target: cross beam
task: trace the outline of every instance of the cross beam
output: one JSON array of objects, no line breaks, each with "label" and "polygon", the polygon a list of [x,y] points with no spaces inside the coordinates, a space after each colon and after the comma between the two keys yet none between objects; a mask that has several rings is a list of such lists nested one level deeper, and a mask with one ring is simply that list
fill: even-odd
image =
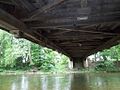
[{"label": "cross beam", "polygon": [[54,2],[46,5],[39,9],[38,9],[32,13],[31,12],[30,18],[34,18],[38,16],[40,14],[44,12],[46,12],[50,10],[52,8],[53,8],[62,3],[67,0],[55,0]]},{"label": "cross beam", "polygon": [[118,44],[120,39],[120,35],[118,35],[116,36],[111,39],[107,41],[106,42],[95,49],[86,54],[86,56],[84,57],[86,57],[97,52],[102,50],[105,49],[109,48],[114,45]]},{"label": "cross beam", "polygon": [[0,0],[1,3],[9,4],[12,5],[13,3],[12,4],[11,0]]},{"label": "cross beam", "polygon": [[38,35],[40,36],[35,35],[33,31],[34,30],[32,30],[29,28],[22,22],[16,18],[5,11],[1,9],[0,10],[0,26],[4,28],[9,29],[9,31],[13,32],[11,31],[13,30],[17,30],[18,32],[18,30],[24,33],[23,36],[24,38],[24,35],[34,40],[38,43],[44,46],[49,47],[52,49],[57,50],[57,51],[62,53],[68,56],[69,57],[71,56],[62,49],[55,44],[51,41],[49,40],[41,34]]},{"label": "cross beam", "polygon": [[[116,33],[104,32],[92,30],[82,29],[83,28],[73,29],[65,28],[61,28],[57,27],[59,28],[53,27],[39,27],[40,30],[40,28],[43,29],[48,29],[46,30],[51,29],[53,29],[50,31],[54,30],[53,31],[61,30],[59,33],[59,31],[55,33],[51,34],[54,35],[58,35],[66,33],[73,31],[77,32],[81,32],[94,34],[98,34],[109,35],[114,35],[112,36],[117,35],[119,34]],[[35,28],[34,27],[34,29],[35,29]]]},{"label": "cross beam", "polygon": [[[79,29],[73,29],[61,28],[57,28],[55,29],[61,30],[65,30],[69,32],[74,31],[87,33],[98,34],[111,35],[118,35],[116,34],[107,32],[103,32],[91,30],[86,30],[88,29],[85,30],[81,28]],[[57,34],[58,34],[58,33],[57,32]]]},{"label": "cross beam", "polygon": [[34,9],[35,11],[35,8],[31,3],[26,0],[12,0],[17,6],[25,8],[27,11],[32,12]]}]

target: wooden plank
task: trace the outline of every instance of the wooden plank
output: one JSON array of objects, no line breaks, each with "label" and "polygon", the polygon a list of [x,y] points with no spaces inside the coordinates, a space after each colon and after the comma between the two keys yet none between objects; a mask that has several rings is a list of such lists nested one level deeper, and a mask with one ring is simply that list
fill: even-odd
[{"label": "wooden plank", "polygon": [[102,41],[64,41],[62,42],[58,42],[62,45],[65,45],[68,44],[68,46],[71,45],[69,46],[78,44],[89,45],[94,45],[99,44],[104,42]]},{"label": "wooden plank", "polygon": [[31,12],[30,18],[34,18],[38,16],[40,14],[44,12],[46,12],[50,10],[52,8],[54,8],[58,5],[64,2],[65,1],[67,0],[55,0],[55,2],[53,3],[48,4],[37,10],[32,13]]},{"label": "wooden plank", "polygon": [[74,44],[71,43],[67,44],[60,44],[60,46],[64,47],[68,46],[69,47],[76,47],[87,46],[85,47],[94,46],[99,46],[101,44],[103,43],[94,43],[96,44],[92,43],[94,44],[90,43],[92,44],[87,43],[89,44],[86,44],[82,43],[84,44],[80,43],[76,43]]},{"label": "wooden plank", "polygon": [[65,46],[63,47],[66,49],[79,49],[77,50],[82,49],[91,49],[95,47],[96,46],[86,46],[88,47],[84,46],[75,47],[73,46],[67,46],[69,47]]},{"label": "wooden plank", "polygon": [[[94,34],[83,33],[75,32],[73,33],[72,31],[71,33],[67,33],[62,35],[47,35],[48,38],[53,39],[71,39],[71,38],[75,39],[80,38],[78,39],[100,39],[101,40],[105,38],[111,38],[115,36],[114,34],[114,36],[110,35]],[[88,38],[88,37],[89,37],[90,38]]]},{"label": "wooden plank", "polygon": [[25,27],[25,25],[17,19],[5,11],[0,8],[0,25],[6,28],[7,27],[13,30],[19,30],[19,29],[23,30]]},{"label": "wooden plank", "polygon": [[58,31],[56,30],[63,30],[61,32],[57,32],[52,34],[53,35],[59,35],[73,31],[78,32],[82,32],[86,33],[97,34],[110,35],[119,35],[116,33],[103,32],[92,30],[83,29],[81,28],[77,29],[73,29],[61,28],[48,28],[50,29]]},{"label": "wooden plank", "polygon": [[95,24],[110,23],[118,23],[116,22],[120,23],[120,14],[116,14],[118,15],[111,16],[107,15],[109,16],[98,16],[94,17],[94,16],[89,18],[86,20],[77,20],[77,18],[76,17],[68,18],[61,18],[63,19],[59,18],[54,20],[49,21],[49,20],[45,22],[36,21],[34,22],[26,22],[27,25],[35,29],[38,29],[48,27],[63,27],[70,26],[68,27],[72,26],[76,26],[89,25]]},{"label": "wooden plank", "polygon": [[35,35],[32,31],[34,31],[29,28],[23,23],[17,19],[13,16],[1,9],[0,10],[0,26],[4,27],[4,28],[8,27],[10,31],[11,29],[11,31],[14,30],[19,30],[25,34],[25,35],[29,37],[33,40],[37,41],[38,44],[45,46],[47,46],[51,47],[51,49],[57,50],[57,51],[62,53],[68,56],[69,57],[71,56],[62,49],[55,44],[51,41],[47,39],[47,38],[40,34],[40,36]]},{"label": "wooden plank", "polygon": [[103,22],[101,23],[105,22],[109,22],[118,21],[120,17],[119,15],[120,15],[120,13],[115,15],[108,15],[94,16],[95,15],[91,16],[92,15],[88,16],[86,16],[78,17],[80,16],[76,17],[66,18],[62,17],[64,18],[59,18],[48,20],[43,24],[49,25],[50,23],[51,26],[54,25],[52,26],[57,25],[71,24],[83,24],[87,23],[85,24],[90,23],[88,24],[93,23],[99,23]]},{"label": "wooden plank", "polygon": [[51,19],[65,17],[63,18],[72,17],[83,16],[87,15],[86,16],[90,14],[90,10],[92,9],[89,8],[70,8],[66,9],[60,9],[46,13],[41,13],[34,18],[26,18],[22,20],[27,22],[28,21],[33,21],[46,20],[50,20]]},{"label": "wooden plank", "polygon": [[99,46],[93,50],[91,51],[87,54],[86,54],[85,58],[86,57],[97,52],[111,47],[117,44],[120,44],[118,43],[120,39],[120,35],[118,35],[113,38],[107,41],[103,44]]},{"label": "wooden plank", "polygon": [[16,5],[22,8],[24,8],[28,11],[31,12],[35,10],[36,8],[32,5],[34,4],[32,4],[26,0],[12,0]]},{"label": "wooden plank", "polygon": [[[49,39],[54,40],[54,39],[57,40],[68,40],[72,39],[76,40],[80,39],[78,40],[94,40],[98,39],[99,40],[103,40],[105,38],[113,38],[111,37],[104,37],[100,36],[92,37],[92,35],[87,37],[87,35],[85,36],[66,36],[62,37],[64,36],[56,37],[48,37]],[[88,37],[89,37],[89,38],[88,39]]]},{"label": "wooden plank", "polygon": [[120,27],[120,23],[116,23],[114,26],[112,26],[111,30],[114,30],[118,27]]},{"label": "wooden plank", "polygon": [[[26,18],[22,20],[25,21],[33,21],[48,20],[58,18],[62,18],[62,17],[66,18],[70,17],[68,18],[74,17],[78,17],[91,16],[95,17],[96,16],[113,15],[120,14],[120,8],[119,10],[120,7],[116,7],[116,10],[113,6],[113,8],[104,8],[101,13],[101,9],[96,9],[97,7],[94,9],[91,8],[93,7],[87,7],[83,8],[79,7],[74,7],[68,8],[70,7],[66,8],[62,8],[53,10],[51,12],[43,13],[42,13],[35,18]],[[100,7],[99,5],[98,8]]]},{"label": "wooden plank", "polygon": [[12,1],[10,0],[0,0],[1,3],[13,5]]},{"label": "wooden plank", "polygon": [[54,39],[57,40],[72,40],[70,39],[77,40],[94,40],[98,39],[99,40],[103,40],[105,38],[101,36],[100,38],[100,36],[96,37],[94,37],[90,36],[89,38],[86,36],[87,37],[83,36],[85,37],[77,36],[71,36],[67,37],[69,36],[65,37],[59,36],[61,37],[48,37],[49,39],[54,40]]}]

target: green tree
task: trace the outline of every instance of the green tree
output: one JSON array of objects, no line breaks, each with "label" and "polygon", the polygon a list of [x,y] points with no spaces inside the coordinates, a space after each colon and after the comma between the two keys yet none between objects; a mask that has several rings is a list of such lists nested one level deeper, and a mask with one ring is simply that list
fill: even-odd
[{"label": "green tree", "polygon": [[67,68],[68,62],[68,58],[63,55],[56,52],[50,49],[42,47],[42,46],[36,44],[24,39],[17,39],[12,35],[4,31],[0,30],[0,67],[3,67],[7,69],[13,68],[16,69],[25,69],[27,67],[31,68],[35,67],[41,70],[49,71],[50,70],[63,68]]}]

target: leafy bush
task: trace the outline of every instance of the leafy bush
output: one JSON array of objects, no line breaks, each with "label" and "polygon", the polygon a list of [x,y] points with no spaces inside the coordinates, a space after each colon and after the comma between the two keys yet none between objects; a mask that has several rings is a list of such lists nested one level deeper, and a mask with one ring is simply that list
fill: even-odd
[{"label": "leafy bush", "polygon": [[95,70],[100,71],[115,71],[116,69],[115,65],[113,61],[100,61],[102,62],[98,62],[95,68]]},{"label": "leafy bush", "polygon": [[0,72],[3,72],[4,70],[0,68]]},{"label": "leafy bush", "polygon": [[63,55],[51,50],[52,49],[48,49],[34,43],[28,41],[24,39],[18,39],[14,38],[14,36],[4,31],[3,30],[2,32],[0,28],[0,67],[2,67],[2,69],[0,71],[5,70],[22,70],[20,69],[25,70],[27,70],[35,68],[37,68],[37,70],[41,70],[48,71],[52,70],[56,68],[56,70],[61,69],[61,70],[65,69],[68,65],[68,57],[66,57]]}]

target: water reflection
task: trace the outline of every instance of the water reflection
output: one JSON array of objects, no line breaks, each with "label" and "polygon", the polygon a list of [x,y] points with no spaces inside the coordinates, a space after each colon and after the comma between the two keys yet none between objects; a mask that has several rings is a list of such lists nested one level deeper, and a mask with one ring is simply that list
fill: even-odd
[{"label": "water reflection", "polygon": [[14,82],[12,85],[12,90],[16,90],[16,86]]},{"label": "water reflection", "polygon": [[[16,80],[12,83],[11,88],[12,86],[11,90],[18,90],[19,87],[19,90],[28,90],[28,77],[27,77],[23,75],[21,77],[21,81],[20,82],[16,82]],[[20,80],[20,79],[19,78],[19,80]],[[20,83],[20,84],[19,85],[19,83]]]},{"label": "water reflection", "polygon": [[27,76],[26,78],[23,74],[21,81],[21,90],[28,90],[28,81]]},{"label": "water reflection", "polygon": [[53,76],[45,76],[43,75],[40,81],[41,81],[41,89],[39,90],[71,90],[71,84],[72,76],[74,75],[71,74],[69,75],[65,75],[55,76],[57,75]]},{"label": "water reflection", "polygon": [[55,83],[54,87],[55,85],[55,90],[59,90],[60,88],[60,81],[59,77],[55,77]]},{"label": "water reflection", "polygon": [[42,76],[44,77],[42,78],[41,79],[42,84],[41,85],[42,89],[40,90],[47,90],[47,88],[48,84],[47,86],[48,81],[46,76]]},{"label": "water reflection", "polygon": [[0,76],[0,90],[120,90],[120,74],[118,73],[114,74],[73,74],[57,75],[23,75],[7,76]]},{"label": "water reflection", "polygon": [[[18,76],[18,78],[16,77],[17,79],[12,82],[11,86],[11,90],[34,90],[32,89],[37,90],[71,90],[71,84],[73,76],[74,75],[71,74],[67,75],[62,75],[58,76],[60,75],[56,76],[57,75],[51,76],[47,75],[35,76],[37,75],[33,76],[29,76],[21,75],[23,76]],[[40,81],[40,82],[38,81],[39,79]]]}]

